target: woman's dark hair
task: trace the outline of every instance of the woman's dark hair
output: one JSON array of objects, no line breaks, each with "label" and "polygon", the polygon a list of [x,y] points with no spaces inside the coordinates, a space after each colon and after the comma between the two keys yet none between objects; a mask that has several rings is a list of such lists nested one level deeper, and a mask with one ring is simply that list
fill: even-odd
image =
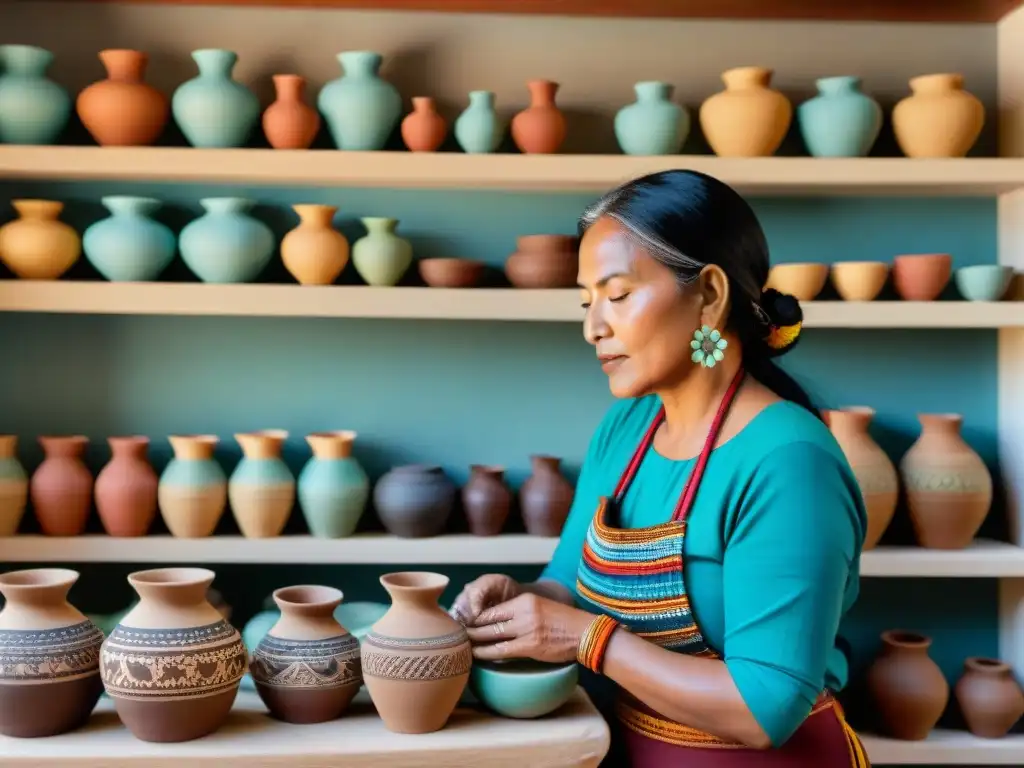
[{"label": "woman's dark hair", "polygon": [[579,221],[580,237],[598,219],[609,216],[619,222],[636,244],[673,272],[682,286],[696,281],[702,268],[713,263],[724,271],[730,283],[732,301],[727,327],[737,333],[744,349],[744,366],[751,375],[782,398],[802,406],[821,418],[806,391],[771,359],[792,349],[799,337],[803,314],[795,298],[772,290],[762,291],[769,272],[769,253],[766,237],[751,207],[735,190],[713,177],[691,170],[670,170],[632,180],[611,191],[587,209]]}]

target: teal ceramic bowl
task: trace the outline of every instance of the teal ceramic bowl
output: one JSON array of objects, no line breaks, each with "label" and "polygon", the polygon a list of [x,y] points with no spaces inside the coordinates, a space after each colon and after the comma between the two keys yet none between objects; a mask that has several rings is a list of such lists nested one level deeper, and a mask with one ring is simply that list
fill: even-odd
[{"label": "teal ceramic bowl", "polygon": [[1014,271],[1012,267],[1000,265],[976,265],[960,268],[955,275],[955,282],[958,290],[965,299],[972,301],[997,301],[1003,298],[1012,280]]},{"label": "teal ceramic bowl", "polygon": [[481,703],[502,716],[520,719],[528,719],[541,717],[557,710],[571,697],[578,683],[578,667],[576,663],[554,665],[524,660],[505,662],[475,662],[471,671],[470,682],[471,691]]},{"label": "teal ceramic bowl", "polygon": [[389,608],[388,604],[372,602],[358,602],[343,603],[335,610],[334,617],[354,636],[360,640],[381,617],[386,613]]}]

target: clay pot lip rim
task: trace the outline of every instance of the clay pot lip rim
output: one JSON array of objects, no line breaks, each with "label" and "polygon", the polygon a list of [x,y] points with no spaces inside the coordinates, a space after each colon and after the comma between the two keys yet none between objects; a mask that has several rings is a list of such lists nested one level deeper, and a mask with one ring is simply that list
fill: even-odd
[{"label": "clay pot lip rim", "polygon": [[952,255],[949,253],[935,252],[933,253],[916,253],[898,254],[893,257],[893,262],[894,266],[900,263],[919,263],[927,261],[948,262],[952,263]]},{"label": "clay pot lip rim", "polygon": [[476,268],[485,266],[485,262],[475,259],[471,259],[459,257],[431,257],[418,260],[418,265],[429,264],[440,266],[443,264],[457,265]]},{"label": "clay pot lip rim", "polygon": [[393,466],[389,471],[403,473],[419,472],[430,473],[443,472],[443,468],[439,464],[421,463],[412,463]]},{"label": "clay pot lip rim", "polygon": [[922,84],[929,82],[939,82],[945,80],[956,82],[959,80],[962,84],[964,77],[963,73],[949,72],[938,72],[913,76],[908,80],[908,84],[912,89],[915,83]]},{"label": "clay pot lip rim", "polygon": [[[324,607],[342,604],[344,597],[343,591],[334,587],[312,584],[300,584],[277,588],[272,594],[273,598],[279,605],[283,604],[292,607]],[[308,599],[300,599],[302,594],[308,595]],[[290,600],[289,593],[293,593]]]},{"label": "clay pot lip rim", "polygon": [[573,673],[578,674],[576,662],[567,662],[559,664],[540,662],[531,662],[535,664],[543,664],[547,668],[539,669],[515,669],[516,662],[525,660],[515,659],[510,659],[506,661],[484,661],[474,660],[472,672],[475,675],[505,679],[529,679],[533,681],[547,680],[554,678],[571,677]]},{"label": "clay pot lip rim", "polygon": [[1014,273],[1015,271],[1014,267],[1010,265],[992,264],[977,264],[975,265],[969,265],[957,268],[956,273],[958,274],[977,271],[984,272],[988,272],[995,271],[1001,274]]},{"label": "clay pot lip rim", "polygon": [[546,463],[551,462],[562,462],[562,457],[557,456],[550,454],[538,453],[536,454],[530,454],[529,457],[530,461],[538,460]]},{"label": "clay pot lip rim", "polygon": [[795,270],[822,271],[826,273],[831,268],[829,264],[813,262],[790,262],[772,265],[769,272],[777,270],[784,270],[788,269]]},{"label": "clay pot lip rim", "polygon": [[832,271],[847,269],[856,269],[860,270],[881,268],[888,271],[892,265],[884,261],[862,260],[854,260],[852,261],[846,261],[834,262],[829,266]]},{"label": "clay pot lip rim", "polygon": [[210,445],[215,445],[220,442],[220,438],[212,434],[203,434],[195,433],[193,434],[173,434],[168,436],[168,441],[182,440]]},{"label": "clay pot lip rim", "polygon": [[505,465],[480,463],[474,463],[470,465],[470,471],[481,471],[491,473],[503,473],[507,471],[507,467]]},{"label": "clay pot lip rim", "polygon": [[881,635],[881,639],[895,647],[922,649],[929,648],[932,644],[932,639],[922,633],[909,630],[886,630]]},{"label": "clay pot lip rim", "polygon": [[358,436],[358,432],[354,430],[338,429],[340,430],[320,430],[308,433],[305,439],[331,438],[350,441],[354,441]]},{"label": "clay pot lip rim", "polygon": [[332,210],[332,215],[338,211],[338,206],[324,203],[295,203],[291,205],[292,210],[298,213],[299,211]]},{"label": "clay pot lip rim", "polygon": [[149,569],[134,572],[128,575],[127,579],[132,586],[140,585],[151,586],[195,586],[212,583],[216,575],[213,570],[197,567],[172,567]]},{"label": "clay pot lip rim", "polygon": [[919,421],[923,419],[950,423],[963,421],[963,415],[961,414],[949,412],[923,412],[917,414]]},{"label": "clay pot lip rim", "polygon": [[965,659],[963,668],[975,671],[998,673],[1006,672],[1012,669],[1010,665],[998,658],[981,656],[970,656]]},{"label": "clay pot lip rim", "polygon": [[37,435],[37,439],[41,444],[44,442],[65,442],[85,445],[89,443],[88,436],[77,434],[62,435],[52,434]]},{"label": "clay pot lip rim", "polygon": [[130,54],[148,58],[148,54],[144,51],[139,49],[121,47],[102,48],[97,54],[101,58],[106,54]]},{"label": "clay pot lip rim", "polygon": [[72,569],[53,567],[55,568],[37,568],[8,571],[0,574],[0,588],[14,587],[23,590],[33,590],[50,589],[60,586],[73,586],[80,577],[80,573]]},{"label": "clay pot lip rim", "polygon": [[10,200],[11,205],[16,209],[22,205],[54,207],[63,208],[64,202],[56,200],[32,197],[16,198]]},{"label": "clay pot lip rim", "polygon": [[275,73],[271,75],[272,81],[283,80],[294,82],[306,79],[302,74],[292,73],[284,72],[286,73]]},{"label": "clay pot lip rim", "polygon": [[108,444],[112,445],[116,443],[124,445],[149,445],[151,441],[148,436],[135,434],[128,434],[126,435],[116,435],[106,437]]},{"label": "clay pot lip rim", "polygon": [[417,592],[427,590],[442,590],[447,587],[450,582],[450,578],[442,573],[427,571],[400,571],[380,575],[379,581],[387,590],[401,592]]},{"label": "clay pot lip rim", "polygon": [[845,405],[830,409],[826,409],[832,412],[836,412],[864,416],[864,415],[873,416],[878,412],[870,406],[862,405]]},{"label": "clay pot lip rim", "polygon": [[285,440],[291,435],[288,430],[274,428],[235,433],[235,438],[238,439],[244,437],[261,437]]}]

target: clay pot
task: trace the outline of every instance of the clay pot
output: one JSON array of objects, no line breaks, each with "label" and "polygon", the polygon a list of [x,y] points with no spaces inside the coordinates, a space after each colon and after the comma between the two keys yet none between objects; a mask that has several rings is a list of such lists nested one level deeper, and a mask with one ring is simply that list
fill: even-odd
[{"label": "clay pot", "polygon": [[0,613],[0,735],[16,737],[48,737],[68,732],[85,724],[102,693],[99,671],[99,656],[103,633],[67,601],[68,592],[80,576],[77,571],[48,568],[7,572],[0,576],[0,591],[6,602]]},{"label": "clay pot", "polygon": [[97,512],[105,530],[109,535],[119,537],[134,537],[146,535],[156,517],[158,478],[147,458],[149,439],[141,436],[113,437],[108,439],[113,458],[98,474],[95,483],[95,497]]},{"label": "clay pot", "polygon": [[419,260],[418,267],[420,275],[426,284],[431,287],[458,288],[467,288],[477,286],[484,274],[484,266],[482,262],[467,259],[451,258],[432,258]]},{"label": "clay pot", "polygon": [[849,407],[829,412],[828,425],[852,468],[863,498],[867,513],[867,531],[862,549],[869,550],[876,546],[893,519],[898,499],[898,478],[895,467],[885,452],[871,437],[868,430],[875,411],[867,407]]},{"label": "clay pot", "polygon": [[488,536],[500,534],[509,515],[512,498],[511,492],[504,481],[504,468],[495,466],[472,465],[470,478],[461,491],[462,504],[468,521],[470,532],[475,535]]},{"label": "clay pot", "polygon": [[247,668],[247,652],[239,634],[207,600],[207,591],[216,576],[211,570],[199,568],[166,568],[132,572],[127,579],[141,600],[122,619],[102,645],[100,667],[104,687],[121,721],[135,737],[143,741],[165,743],[190,741],[214,732],[225,722]]},{"label": "clay pot", "polygon": [[520,236],[517,240],[517,251],[507,258],[504,268],[505,273],[512,285],[518,288],[567,288],[576,286],[579,262],[578,257],[578,240],[575,236],[546,234]]},{"label": "clay pot", "polygon": [[103,146],[144,146],[154,144],[161,135],[169,117],[170,106],[169,97],[143,81],[149,55],[141,51],[122,49],[109,49],[100,52],[99,57],[108,74],[107,79],[94,83],[79,94],[76,103],[76,110],[83,124],[97,143]]},{"label": "clay pot", "polygon": [[438,600],[449,582],[448,577],[437,573],[406,572],[383,575],[379,580],[391,597],[392,605],[381,619],[377,621],[362,640],[362,662],[365,685],[387,729],[399,733],[425,733],[437,731],[444,727],[465,689],[472,664],[471,646],[465,628],[439,607]]},{"label": "clay pot", "polygon": [[268,538],[280,535],[290,516],[296,499],[296,482],[294,476],[281,457],[281,450],[288,433],[283,430],[265,430],[234,435],[243,450],[243,458],[231,475],[228,485],[228,497],[234,517],[245,538]]},{"label": "clay pot", "polygon": [[374,488],[373,497],[378,516],[387,530],[395,536],[410,538],[435,536],[443,532],[452,511],[456,488],[440,467],[429,465],[407,465],[393,468],[380,479]]},{"label": "clay pot", "polygon": [[560,84],[549,80],[537,79],[526,82],[531,98],[529,107],[515,115],[511,122],[511,134],[514,142],[521,152],[532,154],[552,154],[557,152],[566,138],[567,128],[565,117],[555,103],[555,96]]},{"label": "clay pot", "polygon": [[54,280],[60,277],[77,262],[81,254],[81,239],[73,228],[57,219],[64,207],[63,203],[55,201],[21,199],[10,202],[20,217],[0,227],[0,261],[19,278],[35,280]]},{"label": "clay pot", "polygon": [[262,117],[263,130],[272,148],[279,149],[307,149],[313,142],[320,128],[320,117],[317,111],[305,103],[304,99],[306,80],[302,76],[293,74],[277,74],[272,76],[276,94],[275,100],[265,111]]},{"label": "clay pot", "polygon": [[1024,714],[1024,693],[1015,678],[1011,666],[996,659],[972,657],[965,660],[963,674],[954,687],[954,694],[965,719],[968,729],[973,735],[984,738],[1003,738]]},{"label": "clay pot", "polygon": [[346,710],[362,684],[359,641],[335,620],[334,612],[344,597],[338,589],[322,586],[296,586],[276,590],[272,595],[282,614],[254,651],[250,669],[258,694],[273,716],[285,722],[304,724],[324,722],[338,718]]},{"label": "clay pot", "polygon": [[960,433],[963,417],[957,414],[918,414],[922,433],[900,462],[900,474],[906,491],[909,513],[918,543],[923,547],[937,549],[964,549],[971,543],[988,513],[992,502],[993,486],[990,472],[980,457],[962,438]]},{"label": "clay pot", "polygon": [[949,281],[952,271],[952,259],[950,254],[914,254],[895,256],[892,270],[894,285],[897,292],[905,301],[931,301],[937,299]]},{"label": "clay pot", "polygon": [[923,740],[928,736],[945,710],[950,694],[949,686],[939,667],[928,655],[932,640],[920,634],[903,631],[887,631],[882,634],[882,649],[867,671],[867,686],[879,719],[880,727],[886,735],[903,740]]},{"label": "clay pot", "polygon": [[800,301],[810,301],[816,298],[823,288],[828,277],[829,269],[827,264],[808,263],[779,264],[771,268],[765,288],[771,288],[794,297]]},{"label": "clay pot", "polygon": [[832,265],[831,270],[831,280],[841,298],[847,301],[870,301],[876,298],[884,286],[888,277],[889,265],[883,262],[840,262]]},{"label": "clay pot", "polygon": [[570,509],[574,494],[574,488],[560,473],[561,458],[543,455],[531,455],[532,474],[523,484],[519,492],[521,510],[527,534],[549,537],[556,537],[560,535]]},{"label": "clay pot", "polygon": [[310,532],[318,538],[337,538],[351,536],[356,530],[365,511],[370,489],[369,478],[360,463],[351,453],[357,434],[353,431],[340,430],[310,434],[306,438],[313,454],[299,475],[297,484],[299,501]]},{"label": "clay pot", "polygon": [[216,528],[225,510],[227,501],[227,479],[222,468],[214,458],[214,450],[220,439],[211,435],[181,435],[168,438],[175,456],[163,471],[158,486],[158,500],[162,518],[173,536],[183,538],[197,538],[210,536]]},{"label": "clay pot", "polygon": [[28,493],[28,479],[24,469],[16,456],[17,439],[16,435],[0,435],[0,536],[12,536],[17,532],[26,508]]},{"label": "clay pot", "polygon": [[350,254],[349,242],[344,235],[333,228],[332,221],[337,210],[336,206],[312,204],[297,204],[292,206],[300,219],[300,224],[284,236],[280,246],[282,262],[301,285],[331,285],[348,263]]},{"label": "clay pot", "polygon": [[741,67],[727,70],[721,76],[727,88],[704,101],[699,110],[699,121],[706,139],[716,155],[728,157],[772,156],[782,143],[792,120],[793,108],[788,98],[769,87],[773,71],[763,67]]},{"label": "clay pot", "polygon": [[44,452],[44,459],[31,477],[29,490],[32,506],[43,534],[53,536],[78,536],[84,531],[92,504],[94,481],[82,458],[89,439],[83,436],[49,436],[38,438]]},{"label": "clay pot", "polygon": [[963,89],[964,77],[960,74],[932,74],[912,78],[909,82],[912,94],[896,104],[892,113],[893,127],[897,142],[906,156],[914,158],[945,158],[964,157],[976,142],[984,125],[985,111],[981,101]]},{"label": "clay pot", "polygon": [[400,128],[402,139],[409,150],[415,152],[434,152],[442,145],[447,133],[447,124],[444,118],[437,112],[435,102],[431,97],[412,97],[413,110],[403,120]]}]

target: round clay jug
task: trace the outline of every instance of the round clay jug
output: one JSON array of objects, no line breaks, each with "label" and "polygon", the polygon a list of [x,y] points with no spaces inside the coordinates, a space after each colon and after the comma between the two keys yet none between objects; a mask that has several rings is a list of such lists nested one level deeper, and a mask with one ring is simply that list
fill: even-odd
[{"label": "round clay jug", "polygon": [[10,201],[19,217],[0,227],[0,259],[18,278],[34,280],[54,280],[62,276],[79,259],[81,252],[81,240],[75,229],[57,219],[65,204],[57,201],[20,199]]},{"label": "round clay jug", "polygon": [[316,111],[305,103],[306,80],[303,76],[292,74],[277,74],[272,77],[276,94],[275,100],[265,111],[262,118],[263,129],[269,143],[274,149],[307,149],[313,142],[320,128],[320,117]]},{"label": "round clay jug", "polygon": [[214,458],[214,451],[219,441],[215,435],[181,435],[168,437],[174,456],[162,473],[158,486],[158,501],[162,518],[173,536],[183,538],[198,538],[212,535],[224,513],[227,501],[227,479],[221,466]]},{"label": "round clay jug", "polygon": [[993,486],[990,472],[980,457],[962,438],[960,433],[963,417],[958,414],[918,414],[923,431],[900,463],[900,472],[906,492],[910,517],[919,544],[924,547],[938,549],[964,549],[971,543],[988,513],[992,502]]},{"label": "round clay jug", "polygon": [[94,480],[82,457],[89,438],[82,436],[44,436],[37,438],[44,451],[44,459],[32,475],[30,482],[30,498],[34,512],[44,535],[59,536],[73,536],[81,534],[85,529],[92,504]]},{"label": "round clay jug", "polygon": [[149,55],[141,51],[124,49],[102,50],[98,55],[107,72],[107,78],[89,86],[80,93],[76,102],[77,112],[83,124],[97,143],[102,146],[142,146],[154,144],[161,135],[169,117],[170,103],[166,95],[143,81]]},{"label": "round clay jug", "polygon": [[89,226],[82,236],[82,246],[86,259],[107,280],[132,282],[155,281],[172,262],[177,248],[177,239],[171,228],[151,217],[161,206],[159,199],[119,195],[102,197],[101,201],[112,215]]},{"label": "round clay jug", "polygon": [[614,120],[614,130],[618,144],[625,154],[645,156],[677,154],[681,151],[690,130],[690,118],[685,108],[672,101],[674,87],[668,83],[657,81],[642,81],[634,85],[636,101],[618,111]]},{"label": "round clay jug", "polygon": [[504,270],[506,276],[514,287],[531,289],[544,288],[567,288],[576,285],[579,262],[578,255],[578,240],[575,236],[548,234],[535,234],[517,237],[517,250],[505,261]]},{"label": "round clay jug", "polygon": [[727,157],[753,157],[773,155],[784,139],[791,123],[793,108],[788,98],[769,87],[773,71],[763,67],[741,67],[725,71],[721,76],[727,88],[704,101],[699,110],[699,120],[706,139],[716,155]]},{"label": "round clay jug", "polygon": [[103,685],[122,723],[141,741],[164,743],[182,742],[200,738],[216,731],[226,721],[248,663],[248,654],[238,632],[207,599],[207,591],[216,575],[204,568],[164,568],[134,572],[127,578],[140,600],[122,619],[102,645],[100,663]]},{"label": "round clay jug", "polygon": [[985,121],[985,110],[979,99],[963,89],[964,78],[960,73],[922,75],[909,80],[912,94],[896,104],[892,113],[892,123],[897,142],[906,156],[914,158],[943,158],[964,157],[977,141]]},{"label": "round clay jug", "polygon": [[1024,693],[1015,678],[1011,666],[995,658],[971,657],[964,661],[964,671],[954,687],[954,694],[970,732],[974,735],[983,738],[1003,738],[1024,714]]},{"label": "round clay jug", "polygon": [[68,592],[80,576],[75,570],[44,568],[0,573],[0,592],[6,601],[0,615],[0,735],[16,737],[48,737],[68,732],[86,724],[102,692],[99,670],[99,655],[104,633],[67,601]]},{"label": "round clay jug", "polygon": [[890,524],[894,515],[898,499],[898,476],[893,462],[869,434],[869,427],[875,412],[872,408],[858,406],[829,411],[828,423],[833,434],[853,470],[864,501],[867,513],[867,531],[862,549],[867,550],[875,547]]},{"label": "round clay jug", "polygon": [[394,286],[411,266],[413,255],[411,244],[405,239],[397,235],[395,231],[399,223],[397,219],[382,217],[364,217],[359,219],[367,230],[367,234],[355,242],[352,249],[352,261],[357,272],[369,286]]},{"label": "round clay jug", "polygon": [[9,44],[0,46],[0,143],[24,145],[51,145],[57,142],[68,123],[72,107],[72,100],[65,89],[45,75],[54,59],[53,53],[37,46]]},{"label": "round clay jug", "polygon": [[884,632],[881,637],[883,647],[867,671],[867,687],[874,704],[881,728],[886,735],[903,740],[924,740],[933,729],[946,708],[950,694],[949,685],[939,667],[928,655],[932,640],[926,636],[910,632],[893,630]]},{"label": "round clay jug", "polygon": [[147,534],[156,516],[158,478],[148,459],[149,438],[141,436],[108,437],[112,455],[111,461],[97,475],[95,483],[95,499],[98,516],[107,534],[117,537],[135,537]]},{"label": "round clay jug", "polygon": [[879,134],[883,123],[883,111],[877,101],[863,92],[861,86],[861,78],[853,76],[833,76],[816,80],[818,95],[799,105],[797,112],[799,129],[809,153],[815,157],[867,157]]},{"label": "round clay jug", "polygon": [[290,470],[281,457],[282,446],[289,433],[283,430],[265,430],[234,435],[243,450],[243,458],[232,473],[228,485],[228,497],[234,517],[245,538],[268,538],[280,535],[288,521],[295,503],[296,481]]},{"label": "round clay jug", "polygon": [[494,92],[478,90],[469,92],[467,108],[457,118],[454,125],[454,133],[457,143],[464,152],[471,154],[496,152],[504,137],[507,125],[506,121],[497,114],[495,106],[496,98]]},{"label": "round clay jug", "polygon": [[420,96],[412,98],[413,109],[403,120],[401,124],[401,134],[406,147],[412,152],[432,152],[437,150],[443,142],[447,133],[447,124],[445,120],[437,111],[433,98]]},{"label": "round clay jug", "polygon": [[282,263],[301,285],[331,285],[348,263],[350,250],[348,241],[344,235],[333,228],[332,223],[337,207],[328,205],[310,204],[297,204],[292,206],[300,219],[299,225],[284,236],[280,246]]},{"label": "round clay jug", "polygon": [[442,533],[450,516],[454,502],[456,488],[440,467],[429,465],[407,465],[393,468],[378,481],[373,492],[374,503],[378,516],[386,529],[394,535],[408,538],[429,537]]},{"label": "round clay jug", "polygon": [[172,96],[172,114],[188,143],[197,148],[229,148],[245,146],[259,116],[259,100],[248,88],[233,79],[232,73],[238,59],[237,53],[222,49],[201,49],[193,51],[191,55],[198,68],[198,76],[180,85]]},{"label": "round clay jug", "polygon": [[462,488],[461,496],[470,531],[473,535],[486,536],[497,535],[501,532],[509,515],[512,498],[512,494],[504,481],[504,468],[496,466],[473,465],[468,483]]},{"label": "round clay jug", "polygon": [[28,495],[28,477],[16,454],[17,435],[0,435],[0,537],[13,536],[17,532],[26,508]]},{"label": "round clay jug", "polygon": [[275,249],[275,238],[269,227],[248,213],[255,203],[251,199],[237,197],[202,198],[199,203],[205,211],[203,215],[187,224],[179,234],[179,248],[183,261],[201,281],[209,283],[244,283],[256,280],[272,259]]},{"label": "round clay jug", "polygon": [[574,494],[574,488],[560,473],[561,458],[543,455],[531,455],[532,473],[523,484],[519,492],[521,510],[527,534],[549,537],[556,537],[560,535],[570,509]]},{"label": "round clay jug", "polygon": [[370,696],[387,729],[399,733],[425,733],[437,731],[444,727],[466,688],[472,663],[472,650],[465,628],[439,606],[438,600],[450,581],[445,575],[425,572],[403,572],[383,575],[379,580],[391,597],[392,605],[364,637],[362,645],[363,676]]},{"label": "round clay jug", "polygon": [[310,585],[288,587],[276,590],[272,596],[281,612],[281,616],[260,642],[253,653],[250,670],[258,694],[273,716],[285,722],[300,724],[320,723],[336,719],[343,714],[362,685],[359,642],[335,619],[334,612],[343,600],[342,592],[331,587]]},{"label": "round clay jug", "polygon": [[559,87],[559,83],[548,80],[537,79],[526,82],[531,98],[529,107],[515,115],[511,122],[511,134],[514,142],[521,152],[529,154],[552,154],[558,151],[566,138],[567,128],[565,117],[554,101]]},{"label": "round clay jug", "polygon": [[360,463],[351,453],[357,434],[353,431],[342,431],[314,433],[305,437],[314,454],[298,477],[298,495],[303,514],[312,535],[322,538],[340,538],[350,536],[354,533],[365,510],[370,490],[369,478]]}]

